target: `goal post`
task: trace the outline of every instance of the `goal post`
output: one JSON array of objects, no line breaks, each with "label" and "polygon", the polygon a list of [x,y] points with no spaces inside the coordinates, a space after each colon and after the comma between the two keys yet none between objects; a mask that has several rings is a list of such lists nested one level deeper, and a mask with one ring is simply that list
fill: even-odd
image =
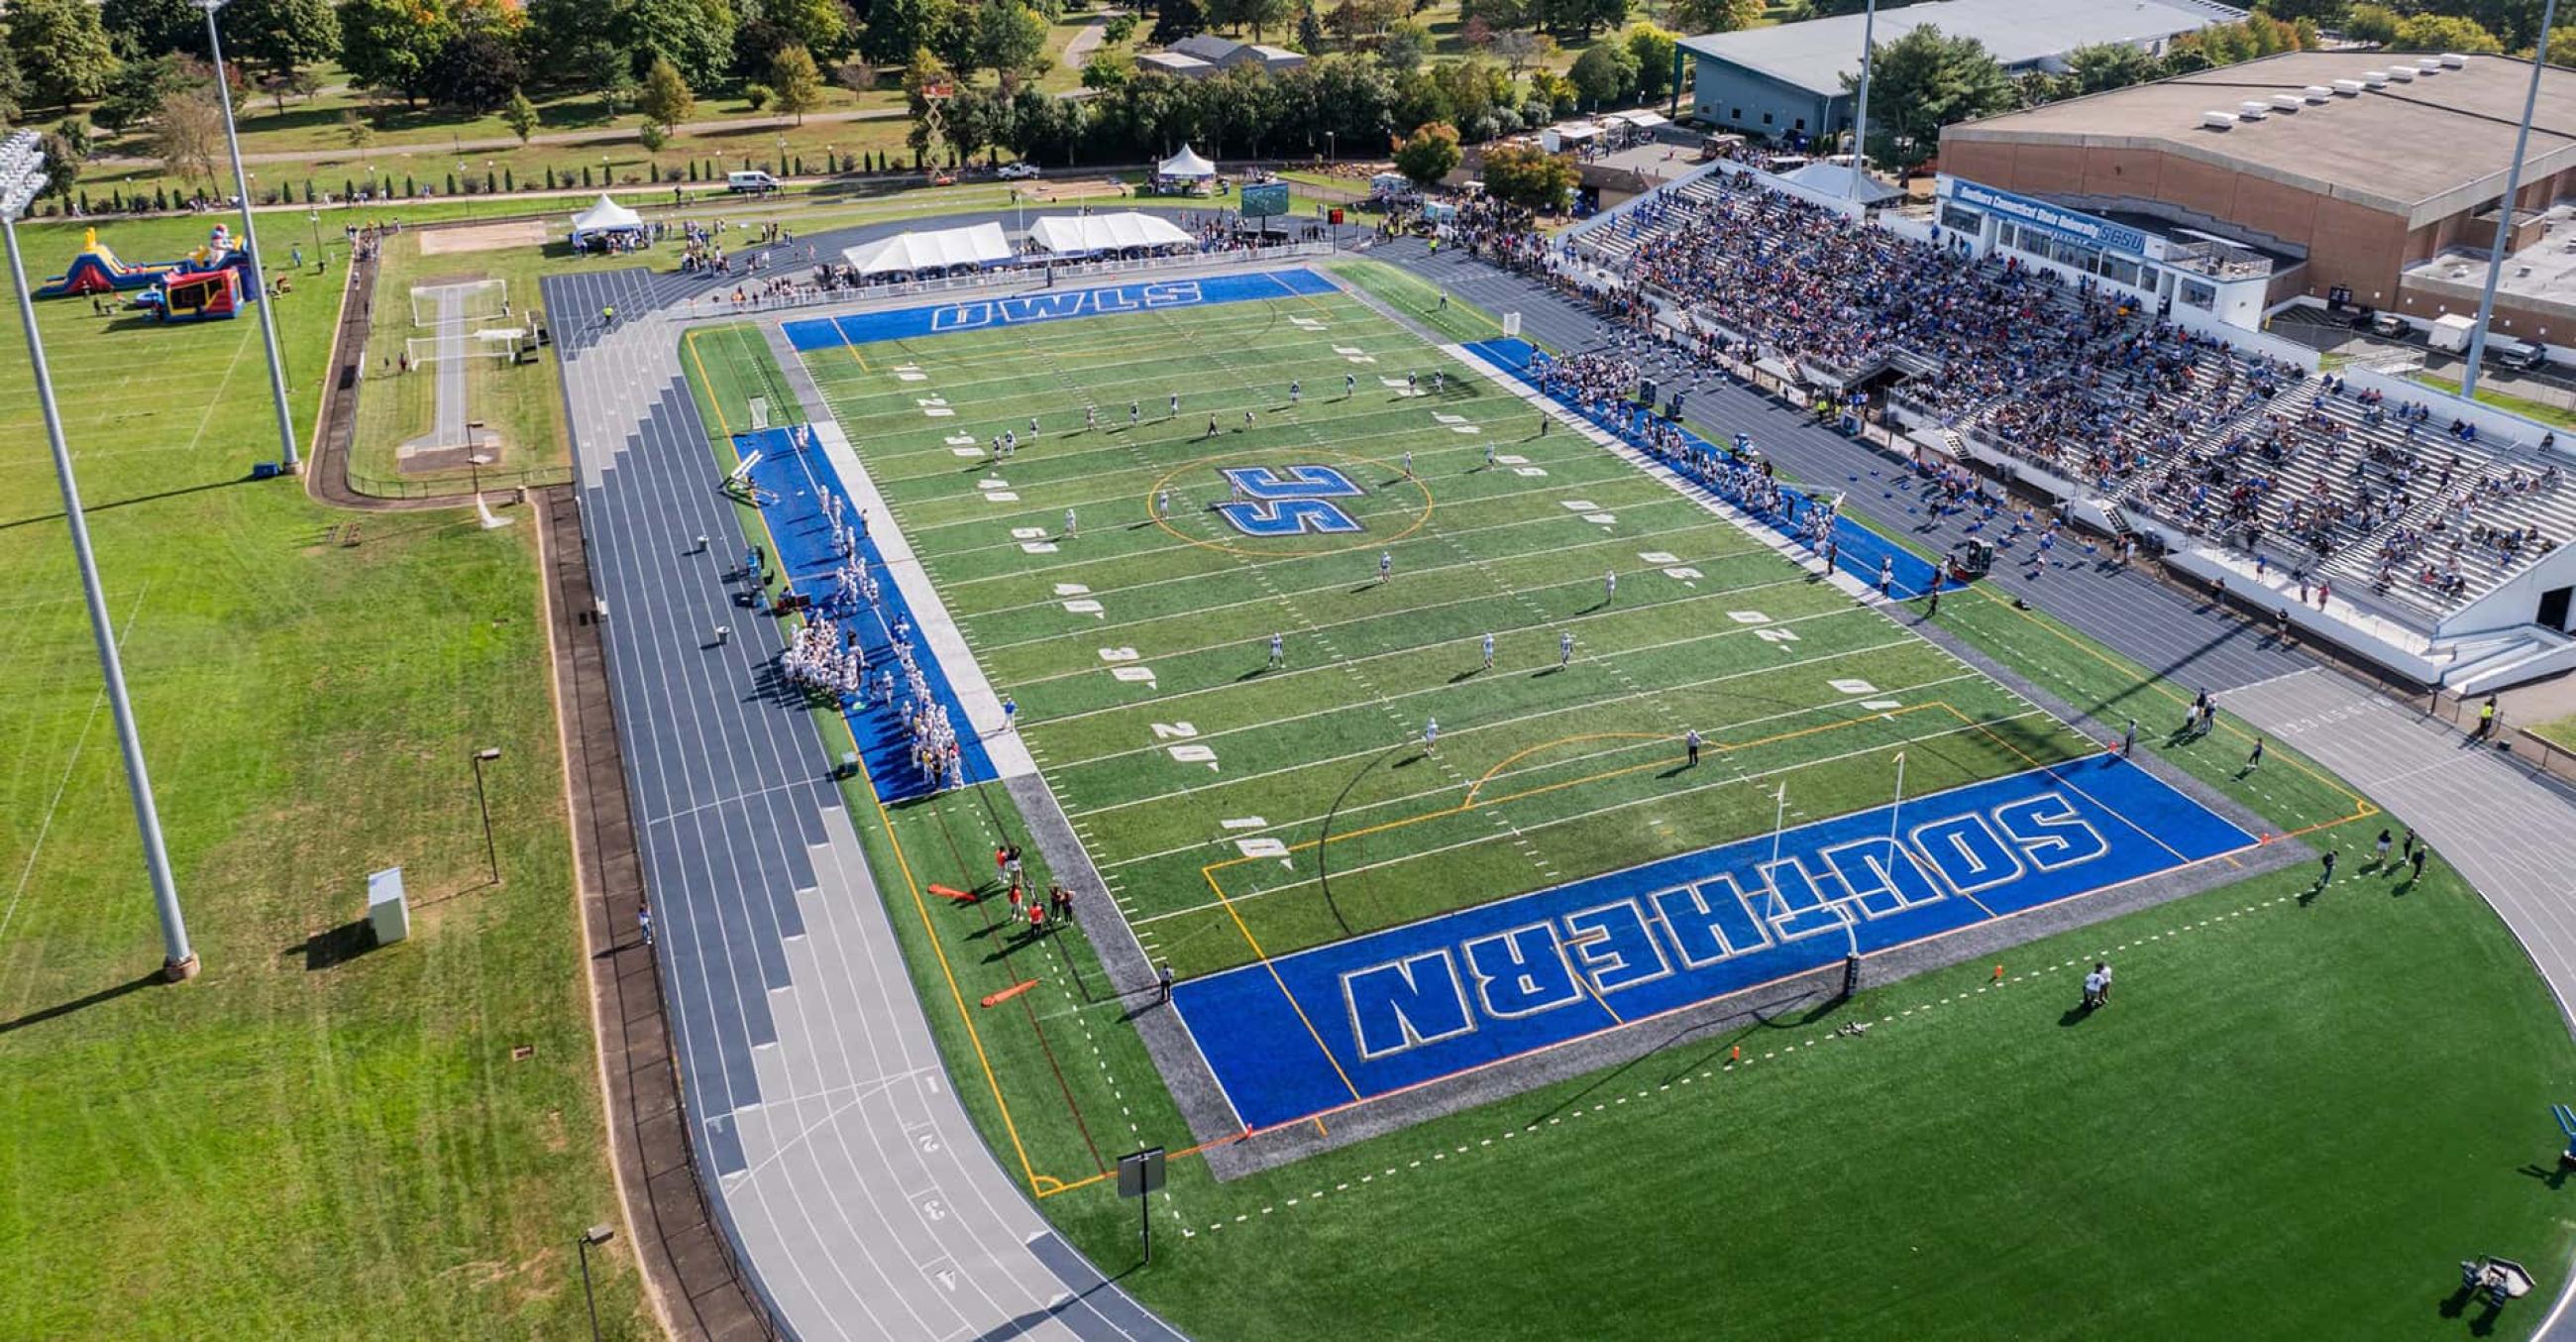
[{"label": "goal post", "polygon": [[415,366],[456,358],[469,360],[487,358],[505,362],[515,355],[526,336],[524,329],[508,325],[490,324],[432,335],[407,337],[405,344],[409,363]]},{"label": "goal post", "polygon": [[412,326],[435,327],[455,322],[467,322],[503,316],[508,309],[507,282],[497,278],[443,284],[416,286],[409,291]]}]

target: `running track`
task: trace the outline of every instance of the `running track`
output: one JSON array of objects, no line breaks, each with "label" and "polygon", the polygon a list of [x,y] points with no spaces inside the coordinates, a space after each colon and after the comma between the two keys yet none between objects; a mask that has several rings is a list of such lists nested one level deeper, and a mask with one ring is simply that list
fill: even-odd
[{"label": "running track", "polygon": [[[677,359],[678,326],[658,310],[702,282],[638,270],[548,277],[543,286],[561,353],[583,517],[608,646],[612,689],[687,1112],[682,1117],[706,1195],[744,1273],[775,1320],[793,1337],[868,1339],[1066,1338],[1176,1342],[1179,1337],[1059,1239],[982,1141],[953,1094],[848,812],[827,775],[833,763],[801,702],[780,694],[773,660],[784,644],[776,621],[732,604],[745,545]],[[852,239],[839,233],[812,240],[829,253]],[[596,314],[613,303],[619,327],[603,331]]]}]

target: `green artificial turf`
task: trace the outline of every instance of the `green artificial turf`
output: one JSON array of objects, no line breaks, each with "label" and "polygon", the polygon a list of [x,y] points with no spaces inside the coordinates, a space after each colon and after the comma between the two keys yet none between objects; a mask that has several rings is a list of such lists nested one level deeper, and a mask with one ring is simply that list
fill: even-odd
[{"label": "green artificial turf", "polygon": [[[0,346],[0,437],[18,447],[0,463],[0,739],[11,743],[0,782],[0,1254],[0,1335],[15,1337],[562,1337],[587,1327],[571,1240],[587,1224],[619,1221],[605,1150],[530,524],[485,533],[465,514],[409,514],[352,520],[309,503],[297,481],[247,482],[249,464],[278,455],[256,320],[164,328],[100,318],[82,298],[38,307],[202,978],[180,987],[148,981],[163,953],[21,344]],[[308,433],[338,292],[312,285],[277,303],[300,430]],[[415,908],[410,941],[357,954],[367,872],[401,864]],[[629,1337],[650,1327],[623,1245],[592,1255],[604,1322]],[[108,240],[131,260],[173,257],[205,234],[201,219],[116,225]],[[504,753],[486,772],[501,883],[490,884],[469,755],[490,745]],[[50,275],[79,246],[76,229],[22,228],[31,268]]]},{"label": "green artificial turf", "polygon": [[[1650,1057],[1222,1185],[1211,1179],[1078,933],[1032,947],[993,934],[987,911],[923,897],[927,883],[977,884],[1018,819],[990,787],[883,810],[858,786],[854,812],[959,1091],[1004,1165],[1100,1266],[1194,1335],[1212,1337],[1921,1336],[2445,1336],[2480,1326],[2479,1308],[2448,1315],[2459,1257],[2491,1252],[2531,1263],[2554,1294],[2570,1249],[2545,1113],[2576,1046],[2510,934],[2442,862],[2419,884],[2355,868],[2311,902],[2306,864],[2021,947],[1983,963],[1876,988],[1839,1010],[1786,1003],[1766,1027],[1677,1039]],[[1441,400],[1342,405],[1333,344],[1369,349],[1383,374],[1437,358],[1345,299],[1320,304],[1083,322],[809,355],[813,372],[911,539],[1104,866],[1145,851],[1120,895],[1131,919],[1187,929],[1159,949],[1203,967],[1240,960],[1240,931],[1173,918],[1200,853],[1227,842],[1190,826],[1254,807],[1295,834],[1310,772],[1340,767],[1386,815],[1440,790],[1319,761],[1360,751],[1409,753],[1417,720],[1382,701],[1409,692],[1442,704],[1443,755],[1472,777],[1523,738],[1477,752],[1477,725],[1550,710],[1655,737],[1673,731],[1620,706],[1635,691],[1701,712],[1826,717],[1800,659],[1839,652],[1839,622],[1898,639],[1855,656],[1924,677],[1939,659],[1886,621],[1787,572],[1567,437],[1524,443],[1489,386]],[[2290,750],[2242,778],[2244,728],[2168,740],[2188,696],[2037,613],[1972,591],[1944,605],[1940,624],[2108,725],[2139,717],[2141,743],[2310,843],[2356,850],[2387,820]],[[1312,417],[1317,433],[1288,447],[1368,462],[1369,508],[1386,507],[1404,445],[1439,505],[1381,590],[1372,549],[1298,558],[1183,547],[1151,517],[1158,482]],[[1616,777],[1497,804],[1574,861],[1722,842],[1745,817],[1668,798],[1628,811],[1685,818],[1681,832],[1555,810],[1559,793],[1587,794],[1586,810],[1630,799]],[[792,403],[755,332],[734,328],[697,339],[710,430],[736,426],[750,394]],[[1447,819],[1389,829],[1385,861],[1421,864],[1438,901],[1479,902],[1544,882],[1466,845],[1432,858],[1412,848]],[[1486,435],[1617,517],[1614,527],[1519,512],[1475,479]],[[1796,738],[1747,747],[1816,816],[1875,803],[1874,778],[1837,776]],[[1155,1261],[1137,1266],[1135,1210],[1102,1177],[1118,1152],[1151,1143],[1183,1152],[1154,1208]],[[1546,620],[1576,621],[1586,663],[1621,667],[1636,684],[1590,680],[1524,703],[1515,688],[1554,660]],[[1127,394],[1145,399],[1141,451],[1087,457],[1078,407],[1096,387],[1122,440]],[[949,433],[980,439],[1034,412],[1042,435],[999,467],[946,452]],[[1282,938],[1326,935],[1287,911],[1306,903],[1282,870],[1277,891],[1237,904]],[[2072,1011],[2082,964],[2106,954],[2122,969],[2116,1005],[2087,1019]],[[1632,555],[1657,546],[1733,592],[1697,619],[1696,592]],[[1950,662],[1944,700],[2019,714],[2020,700]],[[1900,719],[1833,727],[1878,754],[1917,730]],[[2075,732],[2032,717],[2022,750],[2090,750]],[[1153,666],[1152,702],[1119,699],[1114,665]],[[1548,545],[1498,544],[1479,519],[1552,531]],[[1056,582],[1081,582],[1106,608],[1097,619],[1064,609]],[[1489,682],[1470,639],[1496,627],[1505,664]],[[1439,601],[1443,560],[1492,577]],[[1290,670],[1264,672],[1268,623],[1290,635]],[[1617,607],[1585,616],[1610,563],[1623,565]],[[1541,753],[1528,783],[1599,771]],[[1422,427],[1434,408],[1488,430],[1473,437]],[[1171,512],[1187,528],[1209,486],[1194,477]],[[2012,768],[2000,752],[1950,758],[1963,774]],[[2517,1305],[2492,1331],[2526,1334],[2542,1311]],[[1367,917],[1400,917],[1404,891],[1372,894]],[[1209,744],[1220,769],[1181,760],[1170,745]],[[1032,978],[1037,989],[994,1009],[981,996]],[[1768,648],[1781,666],[1738,661],[1731,640]],[[1056,551],[1022,551],[1018,526],[1039,527]],[[1778,645],[1729,632],[1759,626],[1798,632]],[[1283,410],[1285,377],[1303,373],[1306,403]],[[1335,730],[1304,734],[1290,720],[1320,710]],[[947,395],[957,416],[921,416],[924,395]],[[1179,419],[1160,423],[1169,385],[1186,393]],[[1082,510],[1079,537],[1059,537],[1067,500]],[[1693,640],[1689,658],[1655,656],[1653,643]],[[1630,601],[1660,603],[1614,638]],[[1724,691],[1685,682],[1744,670]],[[986,501],[988,475],[1023,499]],[[1200,445],[1211,401],[1224,431]]]}]

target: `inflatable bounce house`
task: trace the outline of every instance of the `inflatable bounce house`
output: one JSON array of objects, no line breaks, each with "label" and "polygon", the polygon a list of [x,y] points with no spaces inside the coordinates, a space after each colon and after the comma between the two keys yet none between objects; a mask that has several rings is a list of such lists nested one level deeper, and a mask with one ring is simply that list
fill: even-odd
[{"label": "inflatable bounce house", "polygon": [[240,270],[230,267],[210,270],[173,273],[135,300],[134,306],[150,312],[161,322],[187,322],[230,319],[236,316],[245,298]]},{"label": "inflatable bounce house", "polygon": [[[88,295],[177,285],[167,302],[155,304],[167,320],[181,297],[196,297],[198,311],[207,308],[206,298],[220,290],[231,295],[220,313],[206,312],[206,316],[231,317],[241,302],[255,301],[259,294],[249,275],[249,254],[234,245],[227,224],[215,225],[206,244],[178,261],[127,264],[98,240],[95,227],[86,232],[84,245],[65,272],[35,291],[38,298]],[[230,285],[206,277],[216,274],[232,276]]]}]

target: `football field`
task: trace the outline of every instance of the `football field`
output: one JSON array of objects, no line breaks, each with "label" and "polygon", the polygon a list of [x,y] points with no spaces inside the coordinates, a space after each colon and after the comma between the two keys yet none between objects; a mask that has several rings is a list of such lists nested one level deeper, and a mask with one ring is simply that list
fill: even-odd
[{"label": "football field", "polygon": [[[1559,424],[1543,435],[1535,408],[1349,296],[1316,284],[1309,293],[882,339],[843,322],[844,344],[798,332],[808,366],[995,689],[1013,697],[1028,745],[1147,950],[1186,978],[1887,802],[1903,752],[1906,791],[1920,795],[2076,758],[2088,743],[2029,704],[1674,489]],[[1690,731],[1705,742],[1696,767],[1685,759]],[[1017,448],[996,461],[992,440],[1008,432]]]}]

